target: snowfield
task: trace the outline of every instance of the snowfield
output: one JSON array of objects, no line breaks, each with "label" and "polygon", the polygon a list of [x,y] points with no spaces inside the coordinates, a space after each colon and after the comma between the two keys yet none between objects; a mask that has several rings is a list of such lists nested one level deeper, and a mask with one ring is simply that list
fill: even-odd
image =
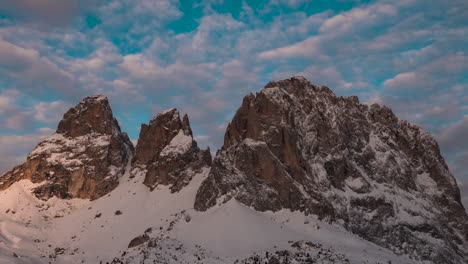
[{"label": "snowfield", "polygon": [[[0,263],[112,263],[178,263],[254,263],[277,256],[279,260],[287,258],[293,263],[309,263],[306,259],[315,259],[316,263],[417,263],[403,256],[396,256],[390,251],[347,232],[340,226],[323,222],[313,216],[287,210],[276,212],[258,212],[241,204],[234,200],[214,207],[205,212],[198,212],[193,209],[194,198],[201,182],[208,174],[208,169],[195,176],[190,184],[178,193],[171,193],[167,186],[159,186],[152,192],[142,183],[144,175],[131,176],[128,167],[117,188],[108,195],[94,201],[78,199],[64,200],[53,198],[46,201],[38,200],[29,191],[36,186],[26,179],[16,183],[12,187],[0,193]],[[128,249],[130,241],[140,235],[145,241],[140,245]]]}]

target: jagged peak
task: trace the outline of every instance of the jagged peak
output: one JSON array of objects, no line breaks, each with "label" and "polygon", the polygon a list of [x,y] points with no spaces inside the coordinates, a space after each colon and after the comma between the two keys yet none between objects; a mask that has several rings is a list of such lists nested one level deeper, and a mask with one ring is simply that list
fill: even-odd
[{"label": "jagged peak", "polygon": [[152,126],[156,126],[161,125],[158,123],[165,122],[167,123],[169,121],[166,119],[169,119],[176,122],[181,122],[180,117],[180,113],[178,109],[176,108],[170,108],[165,110],[164,110],[156,114],[150,122],[149,125]]},{"label": "jagged peak", "polygon": [[106,101],[108,100],[107,96],[100,94],[94,94],[96,95],[91,95],[84,98],[83,101],[88,100],[102,101]]},{"label": "jagged peak", "polygon": [[305,77],[301,76],[293,76],[292,78],[275,81],[271,81],[266,84],[265,87],[266,88],[280,87],[280,88],[288,86],[294,84],[300,84],[304,87],[308,85],[312,85]]},{"label": "jagged peak", "polygon": [[158,113],[155,117],[156,119],[156,117],[170,114],[174,115],[175,114],[179,114],[179,112],[177,108],[171,108],[164,110]]},{"label": "jagged peak", "polygon": [[320,86],[312,83],[302,76],[295,76],[290,78],[276,81],[271,81],[259,92],[268,95],[274,95],[285,92],[291,94],[301,97],[305,95],[305,93],[312,94],[323,94],[327,96],[336,97],[332,90],[326,86]]},{"label": "jagged peak", "polygon": [[109,105],[109,101],[107,97],[103,95],[99,94],[94,94],[96,95],[91,95],[84,98],[74,107],[72,108],[78,109],[76,110],[81,111],[86,110],[89,105],[98,104],[105,106]]},{"label": "jagged peak", "polygon": [[97,95],[93,95],[86,97],[75,106],[69,109],[64,115],[58,126],[56,133],[62,134],[69,137],[76,137],[94,133],[110,135],[121,132],[117,121],[114,117],[107,97],[99,94]]},{"label": "jagged peak", "polygon": [[190,126],[190,122],[187,114],[185,113],[182,120],[182,128],[185,134],[188,135],[192,136],[193,138],[193,133],[191,128]]}]

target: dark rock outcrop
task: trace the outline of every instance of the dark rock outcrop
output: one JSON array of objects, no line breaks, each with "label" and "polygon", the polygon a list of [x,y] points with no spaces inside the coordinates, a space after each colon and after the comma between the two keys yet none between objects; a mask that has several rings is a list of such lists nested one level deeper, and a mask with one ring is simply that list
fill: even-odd
[{"label": "dark rock outcrop", "polygon": [[303,211],[340,224],[350,231],[377,244],[388,248],[399,254],[407,254],[416,259],[427,259],[439,263],[468,263],[468,218],[460,200],[460,193],[455,180],[440,153],[438,145],[428,132],[420,127],[398,119],[389,108],[374,104],[370,106],[360,103],[357,97],[336,97],[328,87],[313,85],[300,76],[285,80],[268,83],[260,93],[247,95],[226,131],[223,147],[214,160],[209,176],[202,184],[196,196],[195,209],[202,211],[231,199],[235,199],[260,211],[287,209]]},{"label": "dark rock outcrop", "polygon": [[67,111],[59,124],[55,134],[46,138],[38,144],[36,148],[29,154],[25,163],[14,168],[0,177],[0,190],[5,189],[17,181],[24,179],[28,179],[35,183],[42,183],[32,191],[41,199],[47,199],[53,196],[61,198],[85,198],[96,199],[112,191],[118,184],[119,178],[123,173],[127,164],[133,153],[133,146],[126,133],[122,133],[116,119],[114,118],[107,97],[100,95],[85,97],[79,104]]},{"label": "dark rock outcrop", "polygon": [[158,114],[150,121],[149,125],[142,124],[133,162],[134,168],[132,171],[133,175],[140,173],[144,174],[144,184],[151,188],[155,187],[159,184],[166,185],[170,185],[171,191],[176,192],[188,184],[194,175],[200,172],[211,165],[211,158],[210,149],[201,151],[193,137],[188,118],[186,114],[181,121],[178,109],[173,108],[164,111]]},{"label": "dark rock outcrop", "polygon": [[136,237],[129,242],[128,248],[131,248],[139,246],[145,243],[149,240],[149,236],[147,234],[143,234],[143,235]]}]

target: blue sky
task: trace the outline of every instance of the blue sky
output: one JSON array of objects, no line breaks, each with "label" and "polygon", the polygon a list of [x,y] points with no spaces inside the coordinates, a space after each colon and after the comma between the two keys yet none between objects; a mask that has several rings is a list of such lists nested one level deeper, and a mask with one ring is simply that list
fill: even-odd
[{"label": "blue sky", "polygon": [[53,133],[64,111],[85,96],[98,93],[106,94],[122,127],[133,139],[137,139],[141,123],[147,123],[157,112],[170,107],[176,107],[189,114],[197,139],[202,146],[208,145],[215,149],[221,145],[225,128],[246,93],[259,90],[269,81],[302,74],[313,83],[327,85],[339,95],[358,95],[363,102],[389,105],[399,117],[423,126],[436,137],[453,173],[457,177],[466,206],[468,202],[468,4],[465,0],[434,1],[412,0],[381,1],[319,0],[226,1],[118,0],[5,0],[0,6],[0,166],[0,173],[23,161],[26,155],[43,136]]}]

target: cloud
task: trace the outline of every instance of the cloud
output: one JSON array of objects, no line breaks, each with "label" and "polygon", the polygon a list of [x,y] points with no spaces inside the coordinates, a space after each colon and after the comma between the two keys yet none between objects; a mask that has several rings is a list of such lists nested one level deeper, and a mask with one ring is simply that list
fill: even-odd
[{"label": "cloud", "polygon": [[38,124],[43,125],[57,124],[66,110],[69,108],[70,104],[64,101],[41,102],[31,98],[26,94],[22,93],[17,90],[10,89],[0,93],[0,118],[3,120],[0,123],[0,127],[4,132],[9,131],[23,131],[31,129]]},{"label": "cloud", "polygon": [[425,85],[425,81],[427,84],[427,81],[425,77],[422,73],[412,72],[404,72],[406,73],[401,73],[390,79],[384,81],[383,85],[387,88],[392,89],[397,89],[411,87],[424,87]]},{"label": "cloud", "polygon": [[33,21],[43,23],[50,25],[60,25],[68,23],[73,18],[80,13],[93,7],[102,0],[95,1],[87,0],[69,0],[65,1],[61,0],[14,0],[12,1],[4,1],[1,6],[0,10],[8,13],[16,17],[29,21]]},{"label": "cloud", "polygon": [[[303,56],[317,59],[325,59],[329,57],[325,55],[325,51],[321,47],[331,42],[337,38],[342,38],[351,35],[355,32],[367,27],[371,27],[376,25],[387,17],[397,15],[397,10],[390,5],[382,4],[378,3],[365,6],[365,7],[354,8],[349,11],[343,12],[328,18],[331,12],[327,11],[311,16],[307,19],[307,23],[291,28],[291,32],[306,32],[308,27],[313,26],[318,27],[318,31],[314,36],[310,36],[302,41],[282,47],[261,52],[258,56],[261,59],[268,59],[298,57]],[[356,36],[349,36],[353,38]]]},{"label": "cloud", "polygon": [[327,57],[321,53],[320,47],[323,40],[322,36],[314,36],[308,38],[305,40],[295,44],[262,52],[257,56],[261,59],[265,59],[269,60],[277,58],[284,58],[304,56],[310,58],[324,59]]},{"label": "cloud", "polygon": [[169,23],[178,19],[183,15],[179,9],[179,2],[175,0],[116,0],[112,1],[107,1],[95,11],[96,15],[103,22],[94,29],[102,37],[113,40],[118,45],[120,50],[127,54],[134,53],[150,45],[157,31],[162,31],[163,27]]},{"label": "cloud", "polygon": [[316,33],[320,25],[326,20],[327,20],[331,13],[332,13],[331,10],[326,10],[326,11],[316,14],[311,15],[307,17],[302,18],[301,20],[294,25],[287,27],[287,31],[293,33],[306,33],[311,32],[311,31]]},{"label": "cloud", "polygon": [[41,102],[35,105],[34,108],[34,116],[35,120],[46,123],[50,124],[54,124],[58,123],[67,109],[70,108],[71,105],[62,101],[55,101],[51,102]]},{"label": "cloud", "polygon": [[3,130],[18,130],[27,128],[30,123],[31,118],[26,108],[20,107],[17,103],[18,97],[22,94],[17,90],[13,89],[9,89],[4,91],[0,93],[0,118],[3,120],[0,123],[0,128]]},{"label": "cloud", "polygon": [[44,127],[37,130],[33,133],[21,135],[0,135],[0,144],[3,148],[0,148],[0,175],[17,165],[25,161],[27,155],[38,143],[41,140],[45,137],[52,134],[53,130],[49,128]]},{"label": "cloud", "polygon": [[401,29],[396,29],[396,31],[387,34],[381,35],[372,40],[366,44],[367,49],[373,51],[394,50],[398,50],[402,45],[418,41],[424,41],[427,36],[431,35],[432,32],[429,30],[413,30],[401,31]]},{"label": "cloud", "polygon": [[131,80],[146,82],[149,86],[150,89],[159,89],[174,88],[180,85],[188,85],[184,88],[193,88],[200,81],[213,78],[212,73],[216,67],[214,63],[198,63],[190,61],[184,61],[183,57],[177,59],[173,61],[164,62],[146,53],[136,53],[124,56],[122,62],[118,64],[119,68],[125,72]]},{"label": "cloud", "polygon": [[297,8],[309,2],[305,0],[274,0],[270,2],[270,5],[284,6],[284,5],[289,7],[292,8]]},{"label": "cloud", "polygon": [[14,102],[15,98],[21,93],[17,90],[13,89],[8,89],[0,93],[0,115],[4,114],[14,109]]},{"label": "cloud", "polygon": [[458,53],[453,55],[448,55],[433,61],[425,65],[421,66],[416,70],[407,72],[400,73],[384,81],[383,85],[385,89],[394,90],[410,90],[421,93],[431,91],[447,83],[452,83],[458,80],[458,77],[468,69],[468,58],[462,53]]},{"label": "cloud", "polygon": [[[28,86],[41,84],[43,85],[47,85],[55,89],[55,92],[62,93],[74,93],[73,77],[68,73],[49,60],[48,58],[40,56],[39,52],[33,49],[25,48],[18,46],[4,40],[0,39],[0,74],[4,74],[18,82]],[[31,92],[36,93],[35,89],[29,89]]]},{"label": "cloud", "polygon": [[456,123],[448,127],[441,132],[437,137],[438,140],[444,149],[446,149],[449,151],[464,150],[468,150],[468,115],[465,115],[463,119]]},{"label": "cloud", "polygon": [[354,30],[358,27],[371,26],[376,23],[379,19],[383,19],[387,16],[393,16],[397,14],[396,9],[392,5],[382,4],[373,4],[363,8],[354,8],[349,11],[338,14],[334,16],[323,22],[319,29],[320,32],[344,32]]},{"label": "cloud", "polygon": [[[192,65],[186,64],[180,61],[177,61],[165,67],[158,65],[144,56],[143,54],[132,54],[124,57],[123,61],[119,66],[128,73],[130,77],[136,80],[147,81],[158,81],[158,83],[153,83],[151,88],[161,89],[174,87],[173,84],[179,84],[190,85],[191,82],[196,82],[197,80],[210,79],[210,70],[214,68],[214,64],[207,63]],[[171,81],[172,85],[170,85]]]}]

